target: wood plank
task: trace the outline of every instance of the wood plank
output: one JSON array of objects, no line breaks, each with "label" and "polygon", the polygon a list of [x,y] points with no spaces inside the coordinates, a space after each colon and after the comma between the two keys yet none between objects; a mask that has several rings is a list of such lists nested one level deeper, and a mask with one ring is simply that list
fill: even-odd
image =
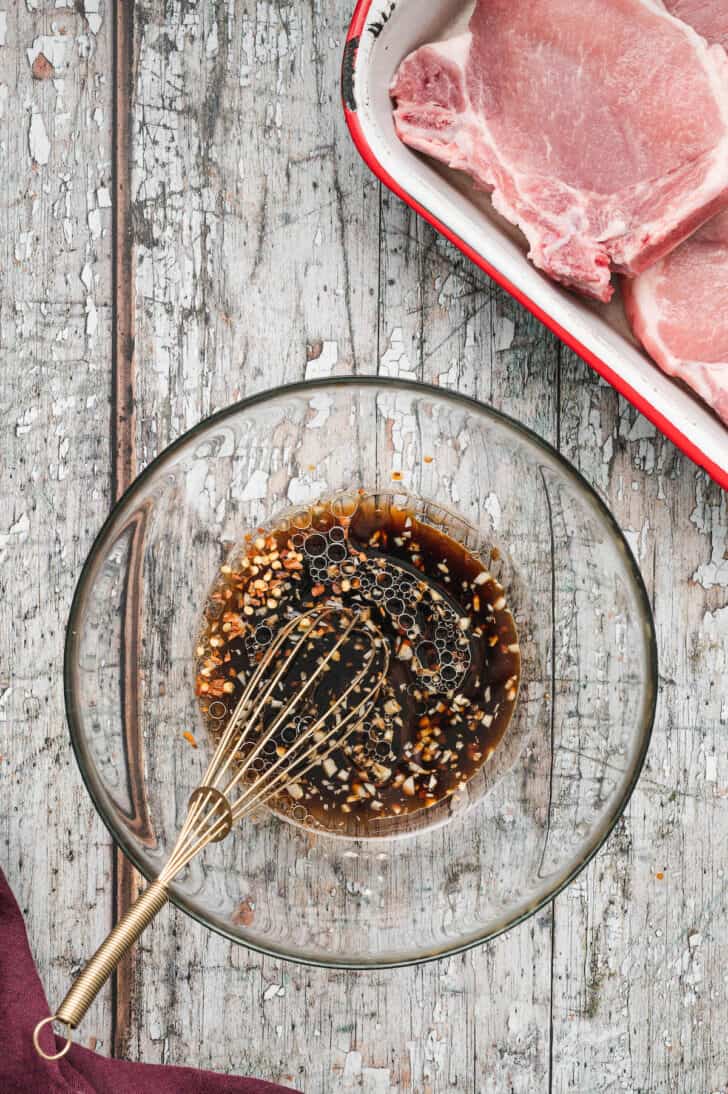
[{"label": "wood plank", "polygon": [[340,372],[367,366],[376,319],[377,186],[362,170],[340,120],[338,68],[345,7],[265,2],[255,6],[203,3],[193,12],[183,3],[138,4],[138,70],[134,108],[135,175],[132,208],[137,254],[140,463],[145,463],[174,436],[213,409],[251,392],[303,376],[308,361],[323,351]]},{"label": "wood plank", "polygon": [[[351,147],[342,125],[337,87],[341,36],[350,11],[344,4],[331,8],[260,4],[253,15],[242,6],[201,5],[194,14],[177,4],[140,6],[135,117],[134,221],[137,232],[137,273],[139,440],[142,462],[213,407],[281,380],[353,370],[417,376],[492,399],[554,437],[557,347],[541,328],[394,201],[385,197],[380,224],[379,192]],[[364,975],[300,969],[234,949],[181,918],[153,926],[146,941],[130,1047],[144,1059],[171,1059],[297,1082],[309,1091],[467,1089],[508,1077],[514,1090],[527,1091],[548,1073],[550,918],[547,913],[492,948],[416,970]],[[534,374],[539,393],[524,395],[524,376]],[[476,1004],[476,985],[488,986]],[[280,995],[265,991],[279,983]]]},{"label": "wood plank", "polygon": [[556,903],[555,923],[554,1040],[554,1091],[611,1091],[621,1089],[656,1092],[723,1090],[728,1070],[728,1051],[724,1034],[728,1000],[728,929],[725,849],[728,844],[728,762],[725,748],[728,684],[728,574],[725,562],[728,522],[728,498],[571,354],[566,354],[562,380],[562,431],[564,451],[600,489],[631,541],[652,595],[661,659],[661,695],[654,737],[645,771],[622,823],[589,870]]},{"label": "wood plank", "polygon": [[[110,46],[108,22],[84,17],[82,11],[46,3],[7,5],[4,42],[0,48],[0,212],[4,253],[0,302],[2,478],[0,508],[0,710],[3,865],[25,915],[32,947],[51,1003],[58,1003],[84,960],[110,926],[110,842],[84,788],[71,750],[64,714],[62,679],[64,628],[78,571],[109,504],[109,361],[111,324],[110,201]],[[81,1036],[108,1050],[110,1030],[109,991],[94,1009]]]}]

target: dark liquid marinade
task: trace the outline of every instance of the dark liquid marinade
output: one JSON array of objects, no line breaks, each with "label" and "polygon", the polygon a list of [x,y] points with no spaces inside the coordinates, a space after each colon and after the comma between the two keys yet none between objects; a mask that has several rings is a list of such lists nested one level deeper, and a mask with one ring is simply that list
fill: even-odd
[{"label": "dark liquid marinade", "polygon": [[510,722],[518,690],[520,659],[516,629],[502,589],[481,561],[441,530],[418,519],[414,513],[364,495],[349,518],[334,503],[320,502],[292,527],[288,522],[249,537],[231,565],[223,567],[209,601],[198,649],[198,690],[203,714],[214,738],[221,734],[260,652],[289,614],[333,596],[348,607],[368,609],[392,650],[386,685],[365,720],[328,759],[278,795],[273,805],[299,821],[330,830],[365,833],[383,820],[430,808],[462,788],[494,751]]}]

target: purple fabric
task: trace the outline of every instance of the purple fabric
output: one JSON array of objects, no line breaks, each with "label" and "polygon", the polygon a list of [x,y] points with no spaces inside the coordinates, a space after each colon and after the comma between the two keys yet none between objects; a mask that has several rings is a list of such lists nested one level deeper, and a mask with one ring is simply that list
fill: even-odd
[{"label": "purple fabric", "polygon": [[[290,1089],[260,1080],[218,1075],[193,1069],[141,1064],[106,1058],[75,1044],[61,1061],[48,1062],[38,1057],[31,1040],[37,1021],[51,1013],[31,955],[22,916],[5,877],[0,868],[0,1087],[2,1094],[144,1094],[270,1094],[291,1093]],[[56,1050],[51,1026],[46,1026],[41,1036],[41,1042],[46,1052],[58,1051],[64,1042],[63,1036],[56,1038]]]}]

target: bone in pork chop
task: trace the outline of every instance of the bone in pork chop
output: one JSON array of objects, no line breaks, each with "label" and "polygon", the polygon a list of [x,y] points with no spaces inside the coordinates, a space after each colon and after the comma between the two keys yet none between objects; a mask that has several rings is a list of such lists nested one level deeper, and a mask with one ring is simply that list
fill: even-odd
[{"label": "bone in pork chop", "polygon": [[657,0],[478,0],[466,34],[417,49],[399,67],[391,88],[397,134],[408,145],[472,176],[476,184],[491,191],[495,208],[526,234],[533,262],[556,280],[606,302],[612,297],[611,271],[636,275],[674,248],[700,225],[728,205],[728,57],[671,16]]},{"label": "bone in pork chop", "polygon": [[[723,213],[698,231],[694,236],[636,280],[625,285],[627,313],[634,332],[650,354],[665,371],[689,384],[728,425],[728,213]],[[667,7],[676,15],[692,22],[697,30],[711,40],[728,47],[728,3],[724,0],[665,0]]]}]

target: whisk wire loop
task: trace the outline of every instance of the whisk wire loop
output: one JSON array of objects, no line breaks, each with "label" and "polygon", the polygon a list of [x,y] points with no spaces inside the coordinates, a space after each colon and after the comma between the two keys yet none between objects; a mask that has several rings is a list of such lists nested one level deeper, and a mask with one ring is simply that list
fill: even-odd
[{"label": "whisk wire loop", "polygon": [[[218,771],[205,773],[213,780],[202,788],[161,877],[170,882],[209,842],[223,839],[228,829],[226,805],[234,823],[282,791],[298,764],[306,764],[296,773],[299,779],[322,762],[339,746],[346,735],[361,720],[363,709],[373,702],[388,666],[388,650],[367,633],[370,645],[360,668],[340,695],[257,777],[249,778],[254,763],[265,747],[288,722],[353,633],[363,628],[361,617],[353,615],[329,651],[320,658],[316,668],[265,729],[256,736],[257,720],[307,641],[311,640],[311,629],[337,610],[331,606],[313,610],[285,627],[273,645],[266,652],[251,679],[259,684],[286,640],[305,618],[316,622],[304,629],[257,699],[253,708],[249,710],[251,687],[249,683],[236,707],[216,752],[221,761]],[[342,717],[337,717],[352,695],[361,689],[363,680],[373,677],[370,670],[378,658],[383,665],[373,678],[375,682]],[[226,784],[221,785],[222,778],[230,768],[230,756],[238,758],[237,769]],[[241,761],[240,756],[247,746],[252,746]]]}]

